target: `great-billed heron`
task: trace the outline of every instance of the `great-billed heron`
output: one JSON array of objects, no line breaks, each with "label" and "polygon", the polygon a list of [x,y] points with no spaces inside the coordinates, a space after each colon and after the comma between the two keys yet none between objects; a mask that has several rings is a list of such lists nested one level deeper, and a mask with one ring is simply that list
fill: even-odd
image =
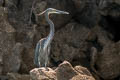
[{"label": "great-billed heron", "polygon": [[36,66],[37,64],[37,67],[43,67],[47,68],[48,60],[49,60],[50,48],[50,44],[52,40],[54,35],[54,30],[55,32],[54,27],[54,25],[52,21],[49,19],[49,15],[54,13],[57,14],[70,14],[68,12],[62,11],[52,8],[50,8],[46,9],[46,10],[39,14],[38,15],[46,14],[45,15],[46,21],[49,23],[50,27],[50,32],[48,36],[47,37],[40,40],[38,42],[36,46],[35,53],[34,62]]}]

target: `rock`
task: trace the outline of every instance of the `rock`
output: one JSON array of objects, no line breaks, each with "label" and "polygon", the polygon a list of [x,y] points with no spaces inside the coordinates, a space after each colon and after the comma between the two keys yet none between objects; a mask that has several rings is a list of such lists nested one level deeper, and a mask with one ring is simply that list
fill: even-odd
[{"label": "rock", "polygon": [[[92,28],[88,39],[88,41],[95,41],[96,43],[93,43],[93,44],[95,47],[100,48],[100,47],[102,48],[103,46],[105,46],[106,44],[108,44],[112,42],[112,39],[113,39],[113,35],[102,28],[101,26],[98,26],[98,25],[93,28]],[[95,46],[96,44],[97,46]],[[98,47],[97,47],[98,46]]]},{"label": "rock", "polygon": [[0,75],[0,79],[3,80],[8,80],[8,76],[6,76]]},{"label": "rock", "polygon": [[18,43],[16,43],[11,52],[12,53],[10,53],[6,55],[4,55],[4,60],[3,58],[4,62],[3,67],[4,71],[3,72],[4,74],[8,72],[18,72],[20,68],[22,59],[21,58],[21,53],[22,53],[24,48],[23,48],[22,44]]},{"label": "rock", "polygon": [[74,12],[76,9],[76,13],[75,18],[78,22],[79,20],[79,23],[84,25],[88,27],[94,27],[97,23],[99,19],[97,18],[99,18],[98,9],[96,8],[98,8],[96,4],[96,0],[72,0],[75,6]]},{"label": "rock", "polygon": [[116,17],[120,16],[120,10],[119,5],[120,7],[120,1],[118,0],[109,0],[111,1],[104,0],[100,0],[99,6],[100,10],[100,13],[105,16],[110,15],[108,16]]},{"label": "rock", "polygon": [[0,7],[0,68],[3,68],[1,69],[3,70],[0,69],[0,72],[5,73],[5,74],[10,71],[9,69],[11,68],[8,68],[8,63],[10,65],[11,64],[10,60],[12,59],[10,59],[12,52],[13,47],[15,44],[15,34],[16,30],[12,27],[14,26],[11,26],[9,22],[7,21],[8,17],[7,19],[8,14],[8,10],[5,8]]},{"label": "rock", "polygon": [[120,45],[119,47],[120,43],[120,42],[116,42],[118,43],[112,43],[106,44],[103,48],[101,52],[95,51],[93,54],[92,63],[93,61],[92,66],[92,70],[98,75],[104,79],[108,80],[109,78],[109,80],[112,79],[117,78],[120,74],[119,69],[120,71],[119,65],[120,67],[120,62],[118,62],[118,61],[120,57],[119,52],[120,54]]},{"label": "rock", "polygon": [[54,70],[50,68],[47,68],[50,70],[47,71],[44,67],[38,68],[36,68],[30,71],[30,75],[32,79],[33,80],[95,80],[92,76],[90,72],[85,68],[80,66],[76,66],[74,69],[72,66],[69,62],[65,61],[62,63]]},{"label": "rock", "polygon": [[3,6],[4,1],[2,0],[0,0],[0,7]]},{"label": "rock", "polygon": [[21,58],[21,53],[22,53],[24,48],[23,47],[21,43],[16,43],[15,46],[14,46],[12,51],[10,55],[6,55],[8,56],[7,59],[4,59],[8,62],[6,62],[4,68],[7,69],[3,71],[10,72],[18,72],[20,68],[22,59]]},{"label": "rock", "polygon": [[[116,71],[114,72],[114,68],[120,64],[118,63],[115,65],[112,64],[115,63],[119,57],[117,54],[117,50],[119,54],[119,52],[117,48],[114,46],[118,46],[111,40],[113,39],[113,35],[105,30],[99,26],[97,26],[95,27],[92,29],[90,34],[91,36],[89,37],[90,41],[96,42],[97,43],[93,43],[93,46],[96,48],[92,48],[92,51],[91,58],[92,56],[91,63],[92,61],[91,66],[93,67],[91,67],[94,72],[95,72],[94,76],[97,76],[97,80],[99,76],[100,77],[101,77],[105,79],[114,79],[116,74],[116,78],[118,74],[119,76],[119,72]],[[113,57],[117,57],[113,59],[112,59]],[[112,68],[113,70],[111,70]],[[109,71],[106,71],[107,70]]]},{"label": "rock", "polygon": [[[25,48],[23,53],[22,54],[22,62],[20,68],[20,73],[28,74],[30,70],[34,68],[35,66],[33,61],[34,57],[34,49],[32,48],[26,48],[28,49]],[[24,44],[24,46],[25,46],[25,45]]]},{"label": "rock", "polygon": [[56,72],[50,68],[48,68],[48,72],[44,67],[40,68],[36,68],[30,71],[30,75],[32,79],[33,80],[57,80],[56,77]]},{"label": "rock", "polygon": [[4,54],[4,58],[3,61],[4,59],[3,69],[4,69],[3,73],[12,72],[18,72],[20,68],[22,59],[21,58],[21,53],[23,52],[23,48],[22,44],[18,43],[16,43],[16,44],[13,48],[10,54],[8,55],[9,54],[5,55]]},{"label": "rock", "polygon": [[[60,64],[56,70],[57,75],[57,79],[60,80],[68,80],[72,79],[73,76],[77,75],[77,73],[69,62],[65,61],[64,62]],[[64,74],[63,75],[63,73],[64,73]]]},{"label": "rock", "polygon": [[16,73],[8,73],[7,75],[9,80],[30,80],[30,78],[31,80],[30,75],[24,74],[23,75]]},{"label": "rock", "polygon": [[[54,21],[55,27],[55,35],[51,46],[50,63],[50,67],[54,67],[59,66],[56,70],[50,69],[51,72],[47,71],[43,68],[38,69],[38,68],[35,69],[35,73],[31,72],[35,78],[39,79],[37,73],[41,75],[43,79],[66,79],[76,80],[85,79],[93,79],[92,74],[86,69],[92,69],[93,76],[99,77],[95,79],[98,80],[101,78],[109,80],[117,78],[120,74],[119,64],[119,40],[120,40],[119,36],[120,30],[119,32],[120,10],[120,0],[0,0],[0,75],[5,75],[9,72],[16,72],[23,74],[28,73],[32,69],[36,67],[33,62],[34,56],[34,52],[36,44],[40,39],[47,36],[49,32],[49,25],[45,20],[44,15],[39,16],[35,15],[43,11],[47,8],[52,7],[50,8],[55,8],[61,10],[67,11],[71,14],[67,15],[50,15],[50,19]],[[24,75],[17,74],[12,74],[16,77],[18,75],[21,77]],[[91,52],[91,47],[95,47],[92,49],[96,51]],[[68,62],[61,63],[65,60],[70,61]],[[63,77],[62,71],[66,73]],[[77,67],[73,68],[72,65]],[[16,78],[21,80],[22,78]],[[12,77],[11,80],[15,78]],[[82,66],[75,66],[80,65]],[[69,73],[65,72],[68,71]],[[45,73],[46,75],[42,74]],[[4,77],[1,78],[5,79]]]},{"label": "rock", "polygon": [[56,64],[59,64],[65,60],[66,60],[73,64],[72,65],[76,66],[74,65],[80,65],[87,66],[88,68],[89,64],[88,66],[89,61],[86,59],[88,59],[87,57],[89,54],[84,53],[87,51],[89,43],[86,41],[90,35],[89,32],[90,34],[90,29],[86,27],[75,22],[72,22],[66,25],[66,26],[55,33],[54,39],[51,46],[52,47],[54,48],[51,48],[51,64],[55,65],[56,67]]},{"label": "rock", "polygon": [[74,77],[70,80],[96,80],[93,78],[88,76],[82,75],[78,75]]},{"label": "rock", "polygon": [[[99,24],[100,22],[100,24],[105,30],[113,35],[113,39],[112,40],[116,42],[120,40],[119,34],[120,34],[119,30],[119,26],[118,26],[120,22],[119,20],[120,14],[120,6],[119,8],[120,5],[119,0],[109,0],[111,1],[105,0],[100,0],[99,13],[101,16]],[[114,27],[115,26],[117,27]]]},{"label": "rock", "polygon": [[[84,68],[80,66],[76,66],[75,69],[74,69],[70,63],[66,61],[65,61],[59,65],[57,69],[56,67],[56,70],[55,70],[57,74],[57,80],[95,80],[87,69],[84,69]],[[81,74],[81,72],[82,72],[82,73]],[[87,72],[89,73],[86,73]]]},{"label": "rock", "polygon": [[[9,1],[8,5],[10,6],[7,7],[9,11],[8,14],[8,21],[12,24],[10,25],[14,26],[14,28],[18,31],[16,32],[21,32],[28,31],[32,28],[31,25],[32,27],[34,22],[30,22],[32,16],[31,15],[32,11],[31,13],[32,5],[32,4],[34,0],[26,0],[20,1],[22,0],[18,1],[20,0],[9,0],[11,1],[7,0],[8,1]],[[34,17],[34,12],[33,15]]]},{"label": "rock", "polygon": [[92,76],[90,72],[89,72],[87,68],[80,66],[75,66],[74,69],[79,73],[83,75],[85,75]]}]

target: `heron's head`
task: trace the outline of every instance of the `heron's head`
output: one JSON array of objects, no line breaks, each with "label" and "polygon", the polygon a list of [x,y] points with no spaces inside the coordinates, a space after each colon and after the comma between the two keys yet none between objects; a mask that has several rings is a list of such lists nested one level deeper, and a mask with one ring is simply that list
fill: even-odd
[{"label": "heron's head", "polygon": [[53,8],[49,8],[47,9],[38,15],[41,15],[45,13],[52,14],[70,14],[68,12],[59,10]]}]

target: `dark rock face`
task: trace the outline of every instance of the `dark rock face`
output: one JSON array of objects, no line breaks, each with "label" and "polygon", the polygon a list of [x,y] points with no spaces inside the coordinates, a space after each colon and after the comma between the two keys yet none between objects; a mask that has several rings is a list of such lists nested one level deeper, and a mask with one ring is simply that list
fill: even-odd
[{"label": "dark rock face", "polygon": [[94,67],[93,70],[100,76],[105,79],[112,79],[119,76],[120,72],[119,73],[120,68],[118,67],[120,64],[119,59],[120,57],[119,52],[120,54],[119,48],[120,48],[119,44],[120,42],[116,43],[115,44],[113,43],[108,44],[104,46],[102,51],[99,53],[93,53],[94,57],[93,59],[92,57],[94,64],[95,65],[97,65],[92,67]]},{"label": "dark rock face", "polygon": [[[2,71],[3,72],[5,71],[6,73],[5,69],[6,70],[9,72],[10,70],[10,68],[3,69],[7,66],[7,68],[9,64],[10,65],[9,61],[13,59],[9,59],[8,56],[9,58],[12,54],[12,48],[15,44],[15,29],[11,26],[7,20],[7,14],[6,16],[7,12],[8,11],[6,11],[2,8],[0,8],[0,13],[1,11],[0,16],[0,65],[1,63],[0,68],[3,68],[1,69],[3,70],[0,69],[0,75]],[[13,68],[12,66],[11,68]]]},{"label": "dark rock face", "polygon": [[[47,75],[51,77],[50,75],[54,75],[53,79],[57,79],[57,77],[61,78],[62,74],[61,75],[62,71],[64,72],[71,71],[71,74],[67,73],[66,74],[67,77],[63,77],[63,80],[66,79],[70,79],[75,80],[79,79],[83,80],[84,79],[80,76],[81,74],[86,76],[93,76],[87,70],[80,67],[76,67],[74,68],[70,65],[72,64],[73,66],[80,65],[86,67],[91,71],[94,77],[96,77],[96,80],[100,80],[101,78],[105,80],[112,80],[119,79],[120,72],[119,53],[119,48],[120,49],[119,45],[120,37],[119,38],[120,33],[119,29],[120,21],[120,0],[0,0],[0,75],[7,75],[8,72],[13,73],[17,73],[12,75],[18,75],[18,77],[25,76],[18,73],[22,73],[28,74],[30,70],[36,67],[33,62],[34,56],[34,52],[36,44],[40,39],[48,35],[49,33],[49,26],[45,19],[45,15],[38,16],[37,14],[41,13],[41,12],[50,7],[55,8],[61,10],[67,11],[71,14],[67,15],[50,15],[50,20],[51,18],[55,25],[55,35],[53,40],[51,46],[50,62],[49,67],[55,67],[60,66],[55,70],[51,69],[49,70],[56,74],[49,74],[49,71]],[[70,62],[70,63],[64,62],[66,63],[61,64],[61,63],[66,60]],[[45,76],[44,75],[45,79],[49,79],[49,78]],[[15,80],[12,76],[11,80]],[[43,72],[45,72],[44,68],[43,70],[42,68]],[[67,76],[67,75],[71,75],[72,76]],[[20,78],[21,80],[24,78]]]},{"label": "dark rock face", "polygon": [[88,49],[87,45],[90,44],[84,40],[88,40],[86,39],[88,38],[90,31],[91,30],[82,25],[77,24],[79,23],[72,22],[68,24],[64,27],[66,28],[63,28],[60,30],[56,32],[53,45],[54,48],[53,48],[51,54],[52,52],[51,57],[53,61],[54,59],[54,62],[58,62],[58,63],[63,61],[66,60],[70,61],[70,62],[74,64],[72,65],[81,64],[85,66],[88,65],[86,64],[90,62],[87,59],[87,54],[83,53]]},{"label": "dark rock face", "polygon": [[8,74],[8,79],[11,80],[30,80],[30,76],[28,75],[23,75],[16,73],[8,73],[7,76]]},{"label": "dark rock face", "polygon": [[101,14],[104,15],[109,15],[113,17],[117,17],[120,16],[120,11],[119,13],[120,10],[119,5],[120,7],[120,3],[119,0],[112,0],[108,1],[104,0],[101,0],[99,4],[99,9],[101,10]]},{"label": "dark rock face", "polygon": [[119,41],[120,37],[119,39],[119,33],[120,35],[118,24],[119,26],[120,20],[119,22],[120,16],[119,18],[120,14],[120,10],[119,5],[120,7],[119,3],[119,0],[118,1],[118,2],[113,1],[113,2],[105,2],[104,5],[106,3],[106,6],[101,9],[100,8],[100,13],[102,16],[100,23],[100,26],[101,24],[104,28],[105,29],[109,32],[113,34],[114,36],[113,35],[113,39],[115,42]]},{"label": "dark rock face", "polygon": [[81,24],[82,24],[88,27],[93,27],[97,24],[98,18],[99,17],[98,14],[98,8],[96,4],[96,0],[71,0],[74,2],[76,13],[75,19]]},{"label": "dark rock face", "polygon": [[[14,46],[11,53],[13,54],[10,54],[4,55],[3,59],[4,57],[3,61],[5,61],[3,65],[4,67],[3,66],[4,72],[3,70],[4,73],[9,72],[18,72],[20,68],[21,64],[21,54],[23,50],[23,46],[19,43],[15,43],[17,44],[15,45]],[[11,65],[11,63],[12,63],[12,64]]]}]

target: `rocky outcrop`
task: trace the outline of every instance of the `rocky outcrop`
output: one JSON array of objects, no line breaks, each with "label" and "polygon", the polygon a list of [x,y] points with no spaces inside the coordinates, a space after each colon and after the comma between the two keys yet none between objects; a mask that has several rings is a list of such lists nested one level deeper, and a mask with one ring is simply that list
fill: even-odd
[{"label": "rocky outcrop", "polygon": [[72,0],[75,6],[75,10],[73,11],[76,11],[75,19],[81,24],[82,24],[88,27],[93,27],[97,24],[99,16],[98,12],[98,8],[96,4],[96,0]]},{"label": "rocky outcrop", "polygon": [[62,63],[54,70],[50,68],[48,68],[48,72],[45,68],[36,68],[30,71],[30,73],[32,80],[95,80],[92,76],[90,72],[85,68],[80,66],[76,66],[74,69],[72,66],[69,62],[65,61]]},{"label": "rocky outcrop", "polygon": [[[3,56],[5,56],[3,60],[4,61],[5,61],[3,69],[4,69],[3,73],[11,72],[18,72],[20,68],[22,59],[21,58],[21,54],[23,50],[23,48],[22,44],[18,43],[16,43],[12,49],[12,50],[11,54],[7,55],[9,54],[5,55]],[[12,63],[12,64],[11,65],[11,63]],[[4,71],[5,71],[6,72],[4,72]]]},{"label": "rocky outcrop", "polygon": [[28,75],[23,75],[16,73],[8,73],[7,76],[8,76],[8,80],[30,80],[30,76]]},{"label": "rocky outcrop", "polygon": [[48,69],[48,70],[44,67],[40,68],[36,68],[30,71],[30,75],[32,79],[33,80],[57,80],[56,75],[56,73],[53,69],[49,68]]},{"label": "rocky outcrop", "polygon": [[[119,50],[120,32],[119,28],[120,22],[120,0],[0,0],[0,76],[5,75],[1,78],[6,79],[7,72],[12,73],[16,73],[21,76],[24,76],[20,74],[29,74],[30,70],[36,67],[33,62],[34,56],[34,52],[36,44],[40,39],[47,36],[49,32],[49,26],[45,19],[44,15],[40,16],[36,15],[43,11],[47,8],[50,7],[67,11],[71,14],[67,15],[50,15],[50,17],[53,21],[55,25],[55,35],[53,40],[51,46],[50,62],[49,67],[55,67],[59,66],[56,70],[52,69],[48,70],[48,75],[46,72],[43,67],[39,70],[47,75],[48,76],[42,75],[47,79],[51,78],[56,79],[60,76],[61,78],[61,71],[65,72],[68,71],[72,71],[71,75],[70,73],[66,73],[65,77],[62,78],[66,79],[73,79],[82,78],[81,75],[90,76],[89,71],[86,70],[86,68],[90,69],[91,73],[96,77],[96,80],[104,79],[109,80],[109,79],[114,80],[118,80],[120,76],[120,72],[119,67],[120,66],[119,59]],[[79,66],[80,67],[75,67],[73,68],[70,64],[66,62],[62,64],[61,63],[65,60],[66,60],[70,62],[73,66],[79,65],[84,66],[83,68]],[[38,72],[39,68],[36,68],[34,74],[38,73],[42,74]],[[49,71],[51,71],[54,73],[50,74],[49,75]],[[66,75],[70,74],[72,77]],[[65,66],[66,69],[62,68]],[[17,74],[12,74],[15,75]]]},{"label": "rocky outcrop", "polygon": [[109,15],[113,17],[117,17],[120,16],[120,9],[119,11],[120,7],[119,9],[120,3],[120,1],[118,0],[114,0],[108,1],[104,0],[100,0],[99,7],[99,9],[102,11],[100,11],[102,15]]},{"label": "rocky outcrop", "polygon": [[120,42],[116,43],[115,44],[113,43],[108,44],[104,46],[102,51],[100,52],[95,52],[95,50],[92,54],[92,68],[94,72],[95,70],[96,74],[97,74],[102,77],[102,78],[107,80],[108,79],[112,79],[119,76],[120,74],[120,70],[119,72],[120,68],[119,69],[120,61],[119,63],[120,54],[119,56],[120,50],[119,51],[120,47]]},{"label": "rocky outcrop", "polygon": [[[7,70],[7,72],[12,71],[9,69],[14,67],[6,68],[12,63],[10,62],[11,60],[14,61],[13,59],[14,58],[10,56],[14,53],[12,53],[12,49],[15,44],[15,31],[16,31],[10,24],[7,20],[7,9],[1,8],[0,6],[0,75],[2,72],[6,72]],[[1,69],[2,67],[2,71]]]}]

